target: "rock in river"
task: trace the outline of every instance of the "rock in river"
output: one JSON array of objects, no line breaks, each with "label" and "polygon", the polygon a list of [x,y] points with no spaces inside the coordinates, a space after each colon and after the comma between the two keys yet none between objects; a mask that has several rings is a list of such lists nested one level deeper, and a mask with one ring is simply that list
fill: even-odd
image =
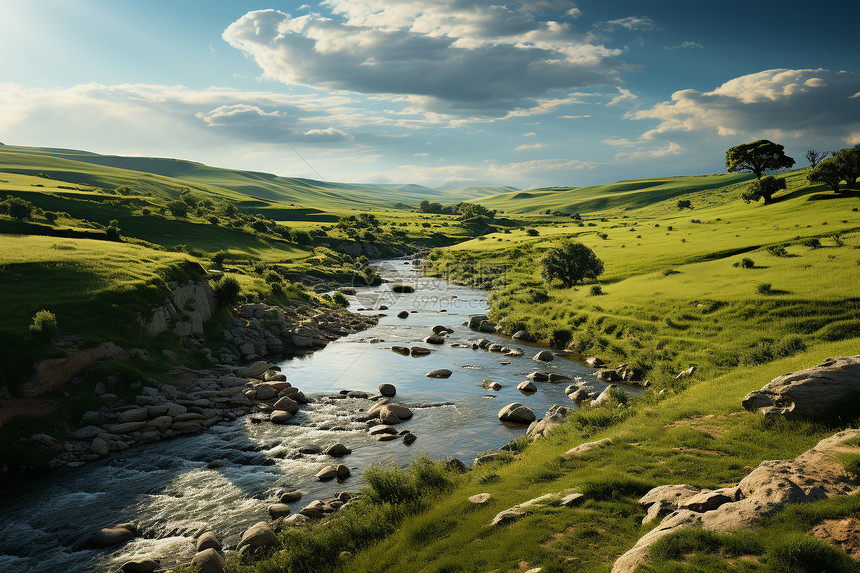
[{"label": "rock in river", "polygon": [[209,548],[195,554],[192,560],[192,565],[199,565],[199,573],[223,573],[225,565],[224,559],[215,549]]},{"label": "rock in river", "polygon": [[533,358],[533,360],[540,361],[553,361],[554,357],[553,353],[549,350],[542,350],[536,354]]},{"label": "rock in river", "polygon": [[428,372],[425,377],[436,378],[448,378],[452,375],[452,371],[448,369],[439,369]]},{"label": "rock in river", "polygon": [[525,393],[533,393],[537,391],[536,386],[530,381],[524,381],[519,383],[517,387],[518,390]]},{"label": "rock in river", "polygon": [[383,383],[378,388],[381,395],[387,397],[392,397],[396,395],[396,389],[394,385],[387,383]]},{"label": "rock in river", "polygon": [[351,449],[340,443],[338,443],[333,445],[326,449],[324,453],[327,455],[335,457],[340,457],[352,453]]},{"label": "rock in river", "polygon": [[534,412],[529,408],[519,403],[513,403],[504,407],[498,414],[500,421],[521,424],[529,424],[536,419]]}]

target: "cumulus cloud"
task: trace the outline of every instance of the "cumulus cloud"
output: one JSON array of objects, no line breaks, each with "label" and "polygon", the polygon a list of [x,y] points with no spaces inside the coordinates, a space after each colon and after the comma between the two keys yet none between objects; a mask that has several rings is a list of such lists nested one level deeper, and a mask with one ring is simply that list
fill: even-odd
[{"label": "cumulus cloud", "polygon": [[651,19],[647,17],[627,17],[608,21],[599,26],[604,29],[611,31],[617,28],[623,28],[630,31],[634,31],[639,30],[644,31],[656,29],[656,23]]},{"label": "cumulus cloud", "polygon": [[630,90],[617,86],[616,88],[619,92],[617,96],[614,97],[606,104],[610,106],[616,105],[622,102],[627,101],[634,101],[638,99],[638,96],[631,92]]},{"label": "cumulus cloud", "polygon": [[674,46],[663,46],[663,49],[668,50],[684,49],[693,48],[703,48],[703,45],[697,42],[691,41],[686,41]]},{"label": "cumulus cloud", "polygon": [[534,183],[546,173],[591,170],[598,166],[594,162],[564,159],[539,159],[521,162],[511,162],[487,161],[477,164],[454,164],[437,166],[415,165],[401,165],[400,169],[404,172],[425,181],[463,180],[480,181],[494,180],[511,184],[515,182],[531,187]]},{"label": "cumulus cloud", "polygon": [[681,154],[683,150],[681,146],[674,142],[669,142],[666,146],[648,149],[641,149],[637,151],[626,151],[616,154],[614,158],[616,162],[620,163],[640,161],[646,159],[658,159]]},{"label": "cumulus cloud", "polygon": [[464,0],[405,0],[394,2],[383,0],[326,0],[321,4],[331,11],[333,18],[314,13],[296,16],[275,10],[250,11],[226,28],[222,37],[232,46],[253,57],[266,76],[290,85],[299,84],[316,88],[374,94],[412,96],[423,109],[451,115],[472,114],[499,117],[518,109],[530,109],[553,91],[616,83],[622,64],[617,58],[622,51],[605,47],[573,29],[570,2],[516,0],[499,6]]},{"label": "cumulus cloud", "polygon": [[515,148],[515,151],[534,150],[541,149],[547,146],[541,143],[536,143],[534,144],[526,144],[520,145]]},{"label": "cumulus cloud", "polygon": [[860,129],[860,98],[852,97],[860,91],[860,74],[822,69],[773,69],[739,77],[726,82],[712,91],[702,92],[690,89],[674,92],[671,100],[633,114],[633,118],[657,120],[657,126],[643,134],[643,139],[668,138],[683,134],[701,133],[738,138],[766,137],[772,139],[788,138],[799,141],[839,140],[850,144]]}]

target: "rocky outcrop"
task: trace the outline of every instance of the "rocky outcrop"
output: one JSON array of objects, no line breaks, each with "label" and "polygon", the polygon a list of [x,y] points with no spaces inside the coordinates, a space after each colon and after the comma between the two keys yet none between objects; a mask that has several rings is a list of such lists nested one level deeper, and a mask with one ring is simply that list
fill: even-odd
[{"label": "rocky outcrop", "polygon": [[818,366],[777,377],[758,391],[751,392],[742,400],[743,407],[749,411],[766,415],[778,415],[788,419],[823,418],[844,405],[847,399],[860,395],[860,355],[828,358]]},{"label": "rocky outcrop", "polygon": [[138,315],[138,322],[143,332],[149,336],[155,336],[164,332],[171,331],[180,336],[203,335],[203,324],[212,317],[216,307],[213,291],[207,281],[192,281],[182,284],[174,282],[169,283],[170,292],[165,303],[154,308],[148,316]]},{"label": "rocky outcrop", "polygon": [[364,330],[378,322],[378,317],[352,314],[342,310],[316,307],[294,300],[288,308],[257,303],[240,306],[236,315],[230,319],[223,333],[225,345],[217,351],[215,358],[224,363],[230,364],[240,360],[257,360],[262,357],[278,358],[308,353],[326,346],[329,342],[341,337]]},{"label": "rocky outcrop", "polygon": [[847,430],[820,441],[815,447],[792,459],[764,461],[734,487],[711,490],[692,491],[691,486],[662,486],[651,491],[640,500],[640,504],[651,513],[651,508],[658,503],[674,510],[657,526],[641,538],[634,547],[619,558],[612,569],[613,573],[630,573],[647,559],[650,548],[660,538],[684,528],[697,527],[718,531],[727,531],[754,526],[761,518],[773,515],[784,509],[788,504],[812,501],[842,495],[849,495],[860,491],[860,481],[856,476],[848,474],[835,454],[842,453],[860,454],[860,447],[846,446],[842,442],[860,436],[860,430]]},{"label": "rocky outcrop", "polygon": [[567,489],[562,491],[553,493],[548,493],[513,506],[498,513],[489,524],[490,527],[506,525],[518,520],[525,516],[529,513],[544,508],[561,506],[568,507],[572,507],[580,502],[584,499],[584,495],[571,489]]},{"label": "rocky outcrop", "polygon": [[534,440],[545,435],[553,429],[559,426],[566,424],[568,416],[572,413],[573,409],[558,405],[553,405],[547,411],[544,417],[531,423],[528,428],[526,434]]}]

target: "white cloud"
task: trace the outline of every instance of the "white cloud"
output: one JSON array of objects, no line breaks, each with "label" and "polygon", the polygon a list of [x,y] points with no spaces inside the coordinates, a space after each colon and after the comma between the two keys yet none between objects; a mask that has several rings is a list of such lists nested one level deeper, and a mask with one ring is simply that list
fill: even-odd
[{"label": "white cloud", "polygon": [[697,42],[691,41],[684,41],[677,45],[673,46],[663,46],[663,49],[668,50],[684,49],[693,48],[703,48],[703,45]]},{"label": "white cloud", "polygon": [[860,100],[854,96],[860,89],[860,74],[842,71],[838,72],[822,69],[773,69],[739,77],[726,82],[709,93],[689,89],[676,92],[672,95],[672,101],[663,102],[649,109],[636,112],[633,118],[658,120],[657,126],[643,134],[644,140],[686,133],[714,134],[734,138],[788,138],[800,141],[840,140],[849,143],[860,128]]},{"label": "white cloud", "polygon": [[584,114],[586,115],[565,115],[559,116],[559,118],[564,119],[580,119],[589,118],[593,117],[589,114]]},{"label": "white cloud", "polygon": [[634,94],[629,90],[618,86],[616,86],[617,91],[618,89],[619,94],[611,99],[606,105],[613,106],[625,101],[634,101],[638,99],[638,96]]},{"label": "white cloud", "polygon": [[605,22],[600,27],[610,31],[620,27],[630,31],[641,30],[652,30],[656,28],[655,22],[651,19],[647,17],[626,17]]},{"label": "white cloud", "polygon": [[680,154],[682,150],[681,146],[674,142],[669,142],[667,146],[649,149],[644,149],[637,151],[629,151],[621,152],[615,155],[615,161],[619,163],[632,162],[639,161],[645,159],[665,158],[666,157]]},{"label": "white cloud", "polygon": [[537,133],[532,131],[533,132],[528,132],[521,135],[524,137],[532,137],[537,135]]},{"label": "white cloud", "polygon": [[490,180],[530,186],[546,173],[559,173],[575,171],[592,170],[598,165],[593,162],[564,159],[540,159],[531,161],[506,163],[495,161],[486,161],[476,164],[454,164],[437,166],[415,165],[401,165],[400,169],[406,174],[423,181],[444,181],[448,180],[485,181]]},{"label": "white cloud", "polygon": [[520,145],[515,148],[515,151],[534,150],[541,149],[547,146],[542,143],[536,143],[534,144],[526,144]]},{"label": "white cloud", "polygon": [[364,0],[326,0],[321,4],[332,11],[333,19],[317,14],[294,16],[273,9],[249,12],[226,28],[223,37],[229,44],[254,58],[266,76],[289,85],[298,84],[323,89],[412,97],[419,108],[441,114],[503,117],[508,113],[539,113],[550,92],[617,82],[621,50],[607,48],[573,29],[562,7],[570,3],[513,1],[504,5],[483,5],[464,0]]}]

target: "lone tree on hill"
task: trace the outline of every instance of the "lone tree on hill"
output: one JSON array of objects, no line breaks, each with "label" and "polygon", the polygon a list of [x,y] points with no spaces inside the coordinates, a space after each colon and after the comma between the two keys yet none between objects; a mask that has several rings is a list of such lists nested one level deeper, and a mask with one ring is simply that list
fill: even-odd
[{"label": "lone tree on hill", "polygon": [[583,244],[570,241],[563,241],[559,247],[550,250],[541,259],[543,278],[549,282],[556,278],[560,279],[567,289],[586,278],[594,278],[603,273],[604,267],[602,262],[589,247]]},{"label": "lone tree on hill", "polygon": [[726,151],[726,167],[729,172],[749,171],[755,174],[757,179],[761,179],[765,171],[792,167],[795,163],[794,159],[785,155],[783,146],[767,140],[760,140],[735,146]]},{"label": "lone tree on hill", "polygon": [[742,199],[747,203],[753,201],[757,201],[762,198],[764,199],[764,204],[770,204],[773,194],[779,190],[786,188],[786,182],[784,178],[776,178],[772,176],[768,176],[753,181],[747,189],[742,195]]}]

